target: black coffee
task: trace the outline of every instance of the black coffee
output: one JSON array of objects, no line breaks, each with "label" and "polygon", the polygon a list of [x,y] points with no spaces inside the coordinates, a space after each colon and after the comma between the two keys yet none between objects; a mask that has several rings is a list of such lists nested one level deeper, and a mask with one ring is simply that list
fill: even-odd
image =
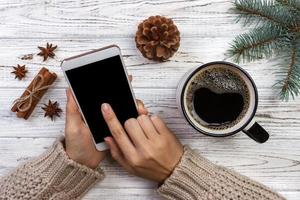
[{"label": "black coffee", "polygon": [[195,74],[187,87],[186,94],[186,104],[189,112],[194,119],[203,126],[213,129],[224,129],[232,127],[240,121],[244,117],[249,106],[249,92],[246,84],[239,74],[222,64],[218,64],[203,69]]},{"label": "black coffee", "polygon": [[210,124],[222,124],[231,122],[238,118],[243,109],[244,103],[242,94],[236,93],[223,93],[219,94],[214,92],[207,88],[200,88],[195,91],[194,96],[194,101],[193,99],[194,107],[195,111],[201,119]]}]

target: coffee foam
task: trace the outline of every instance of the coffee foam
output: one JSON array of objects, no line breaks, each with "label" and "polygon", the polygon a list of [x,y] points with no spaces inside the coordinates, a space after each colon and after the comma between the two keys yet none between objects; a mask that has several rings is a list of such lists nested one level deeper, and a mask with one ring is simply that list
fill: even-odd
[{"label": "coffee foam", "polygon": [[[200,124],[210,129],[218,130],[222,130],[230,128],[237,124],[245,115],[249,107],[249,101],[250,97],[248,88],[246,84],[239,74],[233,70],[229,69],[227,65],[215,64],[200,70],[192,77],[189,85],[187,85],[186,102],[188,111],[193,118]],[[203,88],[207,88],[216,93],[238,93],[243,96],[244,106],[242,111],[238,117],[233,121],[227,123],[217,124],[209,124],[200,118],[194,110],[193,95],[196,90],[203,87]]]}]

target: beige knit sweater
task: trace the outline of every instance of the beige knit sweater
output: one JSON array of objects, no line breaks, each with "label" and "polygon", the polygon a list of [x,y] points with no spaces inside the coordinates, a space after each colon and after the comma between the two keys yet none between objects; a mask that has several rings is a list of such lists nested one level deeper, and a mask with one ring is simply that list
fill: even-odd
[{"label": "beige knit sweater", "polygon": [[[104,172],[99,168],[93,170],[77,163],[68,158],[65,152],[62,140],[57,140],[52,147],[39,157],[20,166],[13,172],[0,180],[0,200],[12,200],[16,199],[29,200],[58,199],[58,200],[79,199],[97,182],[104,178]],[[207,199],[223,199],[234,200],[238,199],[242,200],[247,199],[263,199],[276,200],[284,198],[273,192],[268,188],[246,177],[222,167],[215,165],[188,147],[185,147],[183,155],[179,163],[173,172],[158,189],[158,193],[163,197],[167,199],[182,200]]]}]

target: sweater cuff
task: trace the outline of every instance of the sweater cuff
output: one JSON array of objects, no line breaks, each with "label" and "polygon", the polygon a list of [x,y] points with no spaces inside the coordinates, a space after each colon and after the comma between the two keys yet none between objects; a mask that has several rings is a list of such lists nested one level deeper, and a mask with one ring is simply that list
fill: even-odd
[{"label": "sweater cuff", "polygon": [[177,166],[172,173],[164,182],[158,189],[159,194],[167,199],[196,199],[200,196],[204,199],[210,199],[209,194],[206,190],[205,186],[209,187],[206,182],[197,177],[207,177],[203,179],[206,179],[210,177],[209,168],[213,167],[211,162],[206,159],[195,152],[187,146],[184,147],[184,152]]},{"label": "sweater cuff", "polygon": [[183,155],[177,166],[172,173],[158,189],[158,193],[167,199],[185,200],[188,199],[265,199],[280,200],[285,199],[280,195],[275,193],[265,186],[237,173],[214,164],[200,155],[195,151],[186,146],[185,146]]},{"label": "sweater cuff", "polygon": [[46,151],[46,152],[36,159],[29,164],[30,168],[40,174],[42,179],[46,181],[50,186],[44,193],[50,194],[54,194],[56,198],[64,197],[65,198],[76,199],[80,197],[92,187],[95,183],[104,178],[104,174],[102,170],[99,166],[95,169],[92,169],[88,167],[78,163],[69,158],[64,148],[64,140],[62,136],[61,138],[54,142],[53,146]]}]

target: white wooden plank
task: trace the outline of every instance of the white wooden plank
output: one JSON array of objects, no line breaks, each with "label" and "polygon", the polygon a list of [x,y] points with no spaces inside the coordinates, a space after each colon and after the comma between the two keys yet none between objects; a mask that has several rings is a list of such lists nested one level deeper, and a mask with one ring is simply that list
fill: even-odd
[{"label": "white wooden plank", "polygon": [[299,199],[300,197],[300,192],[298,191],[283,191],[281,192],[280,192],[285,198],[290,200],[291,199]]},{"label": "white wooden plank", "polygon": [[129,1],[93,0],[89,1],[79,0],[72,0],[68,1],[64,0],[14,0],[12,1],[0,1],[0,8],[1,9],[0,16],[1,20],[0,27],[1,32],[0,37],[5,38],[58,38],[74,38],[78,37],[85,38],[105,38],[111,38],[111,36],[132,36],[136,31],[137,25],[144,19],[152,15],[165,15],[173,18],[184,36],[188,35],[197,37],[230,35],[235,32],[241,31],[239,25],[234,24],[235,15],[229,10],[232,6],[232,2],[228,0],[226,1],[217,0],[213,1],[208,0],[194,1],[161,0],[149,1]]},{"label": "white wooden plank", "polygon": [[[0,127],[3,127],[0,131],[0,137],[54,137],[64,132],[64,123],[65,111],[55,122],[43,117],[44,112],[41,108],[43,103],[47,103],[49,98],[54,101],[58,101],[63,109],[65,108],[66,99],[65,94],[65,89],[53,89],[49,90],[37,106],[32,115],[27,121],[23,119],[16,118],[15,113],[11,112],[10,110],[12,103],[23,91],[23,89],[8,89],[0,88]],[[257,115],[257,119],[270,133],[273,139],[281,138],[290,139],[299,138],[300,122],[299,108],[300,102],[298,101],[284,102],[273,101],[266,99],[260,99]],[[175,97],[175,89],[149,89],[135,88],[136,97],[143,100],[151,113],[160,115],[165,120],[172,130],[182,138],[201,138],[205,136],[199,134],[187,124],[177,109]],[[242,133],[237,135],[232,139],[249,139]]]},{"label": "white wooden plank", "polygon": [[[100,200],[98,199],[105,200],[117,199],[120,200],[126,200],[130,199],[137,200],[141,200],[164,199],[155,194],[155,193],[154,189],[129,189],[131,190],[125,189],[119,189],[121,188],[115,189],[94,188],[89,192],[88,192],[86,196],[84,196],[84,199],[91,200]],[[278,192],[288,199],[299,199],[300,197],[300,192],[280,191]]]},{"label": "white wooden plank", "polygon": [[97,188],[92,188],[90,192],[89,192],[85,195],[83,199],[90,200],[100,200],[98,199],[105,200],[117,199],[120,200],[129,200],[127,199],[134,200],[144,200],[142,199],[148,200],[152,200],[163,199],[156,193],[155,189],[147,189],[149,188],[143,189],[137,189],[133,188],[133,189],[116,188],[112,189],[102,188],[95,187]]},{"label": "white wooden plank", "polygon": [[[85,197],[84,195],[84,199],[91,200],[100,200],[98,199],[105,200],[117,199],[120,200],[126,200],[130,199],[137,200],[141,200],[146,199],[144,200],[159,199],[163,199],[156,195],[154,189],[129,189],[131,190],[125,189],[119,189],[121,188],[115,189],[97,188],[93,188]],[[299,199],[300,197],[300,192],[294,191],[280,191],[278,192],[288,199]]]}]

